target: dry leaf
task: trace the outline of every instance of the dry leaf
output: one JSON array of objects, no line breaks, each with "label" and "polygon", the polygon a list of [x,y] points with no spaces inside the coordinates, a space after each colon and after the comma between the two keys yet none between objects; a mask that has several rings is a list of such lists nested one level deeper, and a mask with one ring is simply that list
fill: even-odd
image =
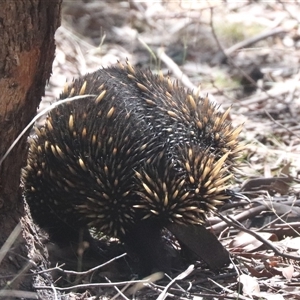
[{"label": "dry leaf", "polygon": [[[255,238],[255,237],[249,234],[244,232],[241,232],[237,234],[237,235],[232,241],[229,245],[232,248],[244,248],[242,249],[248,252],[258,249],[259,247],[263,245],[263,243]],[[276,241],[278,240],[276,235],[271,233],[260,232],[256,232],[256,234],[257,234],[263,238],[270,241]]]},{"label": "dry leaf", "polygon": [[282,274],[289,282],[292,279],[294,271],[294,269],[293,265],[289,265],[288,267],[282,268]]},{"label": "dry leaf", "polygon": [[268,300],[285,300],[285,299],[282,295],[278,294],[271,293],[267,292],[261,292],[255,296],[260,297],[267,299]]},{"label": "dry leaf", "polygon": [[284,195],[288,192],[290,187],[289,183],[293,182],[293,178],[284,176],[279,176],[281,177],[275,177],[265,178],[263,177],[251,179],[245,181],[241,188],[241,191],[255,191],[264,190],[268,191],[271,196],[275,193],[279,193],[283,195]]},{"label": "dry leaf", "polygon": [[292,238],[286,241],[285,245],[290,249],[296,251],[298,251],[300,248],[300,237],[294,237],[296,238]]},{"label": "dry leaf", "polygon": [[257,279],[248,275],[243,274],[239,276],[239,280],[243,285],[243,294],[251,296],[251,295],[259,293],[260,291],[259,285]]}]

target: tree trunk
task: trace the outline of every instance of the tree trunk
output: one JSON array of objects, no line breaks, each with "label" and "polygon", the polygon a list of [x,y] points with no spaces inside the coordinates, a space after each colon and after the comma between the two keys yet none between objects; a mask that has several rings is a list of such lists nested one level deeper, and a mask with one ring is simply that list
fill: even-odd
[{"label": "tree trunk", "polygon": [[[35,114],[51,72],[55,49],[54,36],[55,31],[60,24],[60,18],[61,0],[46,1],[42,0],[19,0],[15,1],[9,0],[2,0],[0,12],[0,139],[0,159],[23,129],[31,120]],[[0,298],[4,298],[15,292],[12,290],[32,290],[32,276],[23,276],[37,264],[46,263],[43,261],[42,246],[40,256],[36,257],[37,242],[31,232],[32,228],[28,222],[28,216],[26,215],[20,189],[20,171],[25,163],[27,151],[26,139],[28,132],[17,144],[0,166],[0,287]],[[15,228],[15,234],[11,239],[7,239]],[[16,227],[21,222],[21,226]]]}]

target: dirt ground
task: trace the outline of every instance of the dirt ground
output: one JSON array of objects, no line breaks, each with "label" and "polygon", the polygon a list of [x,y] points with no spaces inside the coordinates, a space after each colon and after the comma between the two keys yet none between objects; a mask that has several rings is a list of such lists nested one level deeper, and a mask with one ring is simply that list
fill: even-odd
[{"label": "dirt ground", "polygon": [[233,264],[218,275],[200,266],[189,275],[181,270],[179,279],[164,278],[163,284],[153,282],[146,285],[134,295],[123,293],[131,284],[124,283],[114,287],[86,283],[86,294],[70,293],[70,289],[64,290],[71,299],[179,299],[299,299],[300,289],[300,238],[299,177],[300,167],[300,1],[192,1],[109,1],[83,0],[79,1],[64,1],[62,23],[56,34],[57,48],[52,74],[41,108],[57,98],[65,83],[80,75],[127,60],[136,67],[149,68],[154,72],[168,73],[182,85],[190,89],[201,87],[201,93],[221,105],[222,109],[232,107],[230,117],[234,125],[245,123],[240,139],[247,145],[236,174],[235,188],[249,198],[240,201],[238,206],[223,211],[224,220],[214,217],[209,218],[207,225],[220,239],[233,256]]}]

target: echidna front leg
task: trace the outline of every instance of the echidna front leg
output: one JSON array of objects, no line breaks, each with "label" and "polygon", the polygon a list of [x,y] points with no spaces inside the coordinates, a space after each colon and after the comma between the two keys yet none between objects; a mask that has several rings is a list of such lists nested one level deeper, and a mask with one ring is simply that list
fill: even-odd
[{"label": "echidna front leg", "polygon": [[141,276],[145,276],[157,271],[169,273],[171,269],[171,258],[164,244],[162,239],[161,232],[162,226],[155,221],[157,220],[145,220],[138,223],[127,233],[123,240],[128,250],[129,254],[135,254],[139,260],[138,264],[139,268],[138,272]]}]

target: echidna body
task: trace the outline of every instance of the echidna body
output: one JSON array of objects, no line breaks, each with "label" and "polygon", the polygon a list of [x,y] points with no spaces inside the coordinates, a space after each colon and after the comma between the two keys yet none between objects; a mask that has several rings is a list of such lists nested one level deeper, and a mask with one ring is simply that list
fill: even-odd
[{"label": "echidna body", "polygon": [[78,95],[89,95],[87,98],[71,101],[56,107],[49,114],[45,124],[32,139],[29,150],[28,163],[23,176],[25,191],[25,198],[30,207],[33,218],[41,227],[46,229],[56,240],[65,239],[69,232],[74,232],[75,237],[79,229],[86,226],[93,227],[107,235],[117,237],[141,253],[143,259],[147,257],[145,251],[151,251],[147,268],[160,268],[163,259],[157,257],[160,250],[153,245],[160,237],[160,230],[169,223],[190,224],[202,224],[205,220],[207,213],[230,197],[226,193],[231,175],[231,169],[240,150],[237,138],[241,128],[233,128],[226,119],[228,112],[220,113],[215,106],[206,99],[197,98],[190,92],[160,75],[154,75],[149,71],[136,70],[129,64],[120,66],[101,69],[94,73],[81,77],[66,87],[60,98],[64,99]]}]

